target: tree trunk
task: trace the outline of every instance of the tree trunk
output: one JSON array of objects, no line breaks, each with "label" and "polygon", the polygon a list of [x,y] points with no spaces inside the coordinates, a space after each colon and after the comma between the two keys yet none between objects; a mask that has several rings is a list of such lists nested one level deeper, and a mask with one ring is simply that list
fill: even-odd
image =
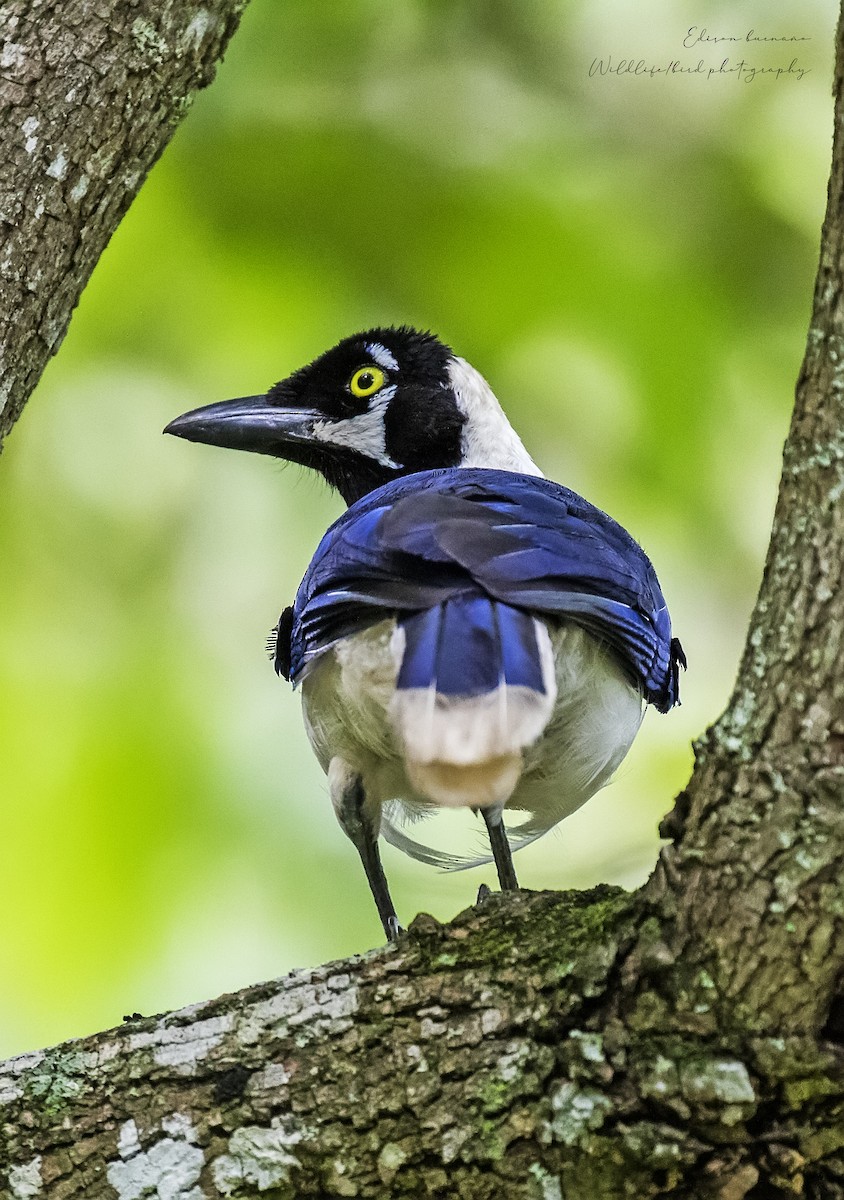
[{"label": "tree trunk", "polygon": [[247,0],[5,0],[0,7],[0,278],[3,286],[0,319],[0,446],[65,333],[73,310],[97,260],[150,170],[189,108],[195,92],[210,83]]},{"label": "tree trunk", "polygon": [[796,1196],[844,1200],[844,598],[844,314],[842,310],[844,25],[838,24],[834,159],[811,329],[797,394],[766,569],[734,695],[723,717],[698,745],[695,772],[665,826],[672,838],[648,884],[633,896],[607,887],[588,892],[495,895],[446,926],[421,915],[398,945],[88,1038],[0,1065],[0,1195],[11,1200],[41,1196],[138,1198],[398,1196],[580,1200],[674,1196],[733,1200]]}]

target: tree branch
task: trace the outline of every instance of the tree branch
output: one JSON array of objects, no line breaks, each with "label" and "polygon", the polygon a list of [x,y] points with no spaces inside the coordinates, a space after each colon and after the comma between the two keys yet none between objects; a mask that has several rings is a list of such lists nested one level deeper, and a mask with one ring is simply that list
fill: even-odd
[{"label": "tree branch", "polygon": [[58,349],[75,306],[102,251],[150,170],[187,112],[196,91],[210,83],[247,0],[97,0],[6,0],[0,11],[0,272],[4,288],[0,319],[0,444],[22,411],[50,356]]},{"label": "tree branch", "polygon": [[677,841],[665,849],[650,884],[632,897],[617,891],[497,895],[445,926],[420,916],[399,945],[66,1045],[0,1066],[0,1188],[2,1197],[168,1197],[443,1196],[584,1200],[673,1195],[738,1200],[747,1195],[844,1198],[844,1005],[841,1001],[844,831],[844,443],[842,269],[844,158],[844,26],[838,25],[834,157],[812,324],[800,378],[766,569],[734,695],[725,714],[698,744],[695,774],[666,825]]},{"label": "tree branch", "polygon": [[723,1019],[740,1010],[744,1024],[816,1035],[825,1022],[844,970],[844,591],[844,299],[841,294],[844,232],[844,8],[836,34],[835,101],[833,160],[807,347],[799,378],[766,565],[733,695],[723,716],[696,746],[696,769],[667,830],[679,843],[665,850],[648,889],[669,927],[670,955],[682,956],[684,974],[695,960],[718,979]]}]

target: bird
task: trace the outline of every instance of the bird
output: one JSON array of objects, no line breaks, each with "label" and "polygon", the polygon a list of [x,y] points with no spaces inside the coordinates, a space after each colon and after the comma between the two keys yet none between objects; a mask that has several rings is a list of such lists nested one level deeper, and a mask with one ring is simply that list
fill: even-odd
[{"label": "bird", "polygon": [[190,441],[273,456],[317,471],[348,505],[320,541],[292,604],[284,609],[267,646],[277,672],[301,690],[306,734],[325,774],[336,818],[359,854],[385,934],[393,942],[402,931],[381,861],[379,836],[420,861],[447,868],[465,866],[466,857],[432,848],[411,834],[417,822],[442,808],[470,808],[484,820],[491,852],[502,892],[519,888],[512,853],[556,826],[609,781],[635,739],[647,706],[666,714],[679,700],[679,669],[687,665],[652,564],[638,543],[611,517],[567,487],[544,478],[484,377],[437,336],[408,326],[376,327],[348,337],[261,394],[207,405],[173,419],[164,431]]}]

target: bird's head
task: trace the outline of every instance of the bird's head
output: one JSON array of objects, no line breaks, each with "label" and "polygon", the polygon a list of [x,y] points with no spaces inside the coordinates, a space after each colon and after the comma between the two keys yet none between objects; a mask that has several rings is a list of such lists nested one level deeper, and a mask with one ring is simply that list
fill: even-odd
[{"label": "bird's head", "polygon": [[177,417],[164,431],[194,441],[266,454],[317,469],[349,504],[371,490],[399,476],[429,469],[464,466],[497,468],[539,474],[483,377],[432,334],[403,327],[374,329],[347,338],[261,395],[209,405]]}]

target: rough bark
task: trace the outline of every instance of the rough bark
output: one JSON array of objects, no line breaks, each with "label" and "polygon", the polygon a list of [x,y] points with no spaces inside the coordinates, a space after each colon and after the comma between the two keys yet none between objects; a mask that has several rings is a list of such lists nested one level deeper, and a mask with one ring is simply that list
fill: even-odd
[{"label": "rough bark", "polygon": [[0,10],[0,344],[0,443],[11,428],[66,331],[71,314],[104,247],[155,162],[186,113],[196,91],[210,83],[247,0],[4,0]]},{"label": "rough bark", "polygon": [[153,1019],[0,1065],[0,1194],[4,1197],[171,1197],[419,1196],[590,1200],[671,1195],[728,1199],[798,1196],[844,1200],[844,878],[844,597],[844,319],[842,289],[844,153],[844,27],[839,25],[834,160],[815,300],[766,569],[734,695],[725,714],[698,744],[695,773],[665,826],[675,842],[664,850],[650,884],[632,896],[606,887],[589,893],[496,895],[445,927],[422,915],[398,945]]}]

